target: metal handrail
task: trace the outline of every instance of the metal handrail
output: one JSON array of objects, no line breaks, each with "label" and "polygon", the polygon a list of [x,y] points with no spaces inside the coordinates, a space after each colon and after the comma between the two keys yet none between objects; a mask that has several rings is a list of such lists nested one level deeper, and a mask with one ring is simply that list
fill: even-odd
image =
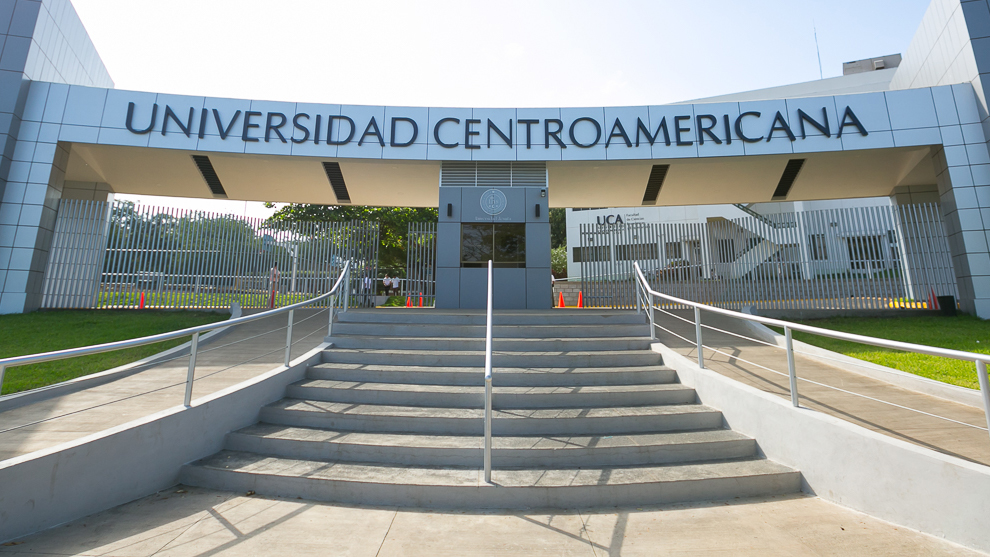
[{"label": "metal handrail", "polygon": [[[334,285],[329,291],[317,297],[287,306],[251,315],[214,323],[148,336],[102,344],[0,359],[0,388],[2,388],[4,373],[7,367],[52,361],[118,350],[162,342],[191,335],[192,337],[184,403],[187,408],[190,404],[200,333],[227,327],[233,327],[287,312],[289,314],[287,340],[284,364],[288,368],[291,349],[292,329],[295,309],[314,304],[337,294],[341,284],[345,283],[344,302],[341,311],[346,313],[349,288],[346,287],[350,271],[350,264],[348,260]],[[331,304],[328,325],[328,337],[332,331],[332,325],[336,300]]]},{"label": "metal handrail", "polygon": [[[651,329],[651,335],[655,334],[655,322],[653,314],[653,297],[658,297],[674,303],[694,308],[699,367],[704,368],[701,332],[700,310],[784,328],[792,404],[799,407],[792,336],[794,330],[841,340],[910,352],[975,362],[988,427],[990,431],[990,380],[987,373],[987,364],[990,360],[990,355],[890,340],[821,328],[782,320],[752,315],[716,307],[664,294],[653,290],[640,269],[638,262],[634,262],[637,281],[649,299],[649,314]],[[638,297],[638,303],[647,303]]]},{"label": "metal handrail", "polygon": [[492,261],[489,259],[488,266],[487,313],[486,336],[485,369],[485,390],[484,441],[484,475],[486,483],[491,483],[491,454],[492,390],[492,333],[493,311],[493,282]]}]

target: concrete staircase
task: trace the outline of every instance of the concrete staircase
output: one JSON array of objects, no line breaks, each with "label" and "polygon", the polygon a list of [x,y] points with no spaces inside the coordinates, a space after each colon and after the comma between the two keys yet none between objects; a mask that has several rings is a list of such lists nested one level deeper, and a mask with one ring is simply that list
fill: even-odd
[{"label": "concrete staircase", "polygon": [[219,489],[337,502],[443,508],[486,508],[626,506],[797,492],[800,488],[800,473],[758,456],[755,441],[724,428],[721,412],[697,403],[695,391],[678,383],[676,376],[649,347],[648,326],[634,312],[562,310],[543,312],[498,312],[495,317],[494,339],[493,486],[484,483],[482,471],[484,315],[430,310],[347,311],[334,326],[334,347],[324,352],[323,363],[310,367],[305,380],[288,387],[285,398],[261,409],[260,423],[229,434],[223,451],[182,468],[182,483]]}]

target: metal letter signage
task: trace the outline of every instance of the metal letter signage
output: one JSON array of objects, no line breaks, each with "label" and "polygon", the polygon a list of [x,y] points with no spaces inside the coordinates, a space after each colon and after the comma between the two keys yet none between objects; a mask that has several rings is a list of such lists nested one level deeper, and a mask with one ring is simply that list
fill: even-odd
[{"label": "metal letter signage", "polygon": [[506,207],[507,203],[505,195],[500,191],[496,189],[490,189],[481,195],[480,203],[482,210],[486,213],[493,216],[502,213]]},{"label": "metal letter signage", "polygon": [[[125,112],[121,107],[119,116],[129,132],[140,135],[158,131],[167,136],[170,120],[175,130],[190,139],[196,129],[199,140],[208,135],[218,135],[221,141],[237,137],[246,143],[273,142],[300,144],[311,139],[316,145],[323,141],[328,147],[348,145],[353,142],[367,154],[373,149],[391,148],[424,147],[427,140],[418,140],[421,127],[432,126],[432,144],[447,149],[497,149],[511,160],[516,156],[511,149],[560,150],[572,147],[589,149],[599,145],[605,136],[604,148],[612,151],[650,146],[653,158],[663,158],[662,149],[696,145],[730,145],[737,140],[748,143],[807,140],[809,129],[837,142],[844,133],[870,134],[851,107],[845,106],[840,118],[830,120],[827,107],[807,112],[799,108],[796,113],[747,111],[736,116],[725,113],[697,114],[673,114],[661,117],[659,121],[616,117],[609,128],[603,118],[579,114],[571,118],[499,120],[448,116],[438,109],[430,109],[429,118],[397,115],[384,118],[385,106],[377,112],[383,116],[346,115],[344,108],[340,113],[321,114],[308,112],[290,113],[236,110],[232,113],[207,106],[186,108],[159,105],[141,106],[129,101]],[[532,130],[542,125],[543,141]],[[492,145],[492,131],[498,139]],[[498,140],[510,149],[507,153]]]}]

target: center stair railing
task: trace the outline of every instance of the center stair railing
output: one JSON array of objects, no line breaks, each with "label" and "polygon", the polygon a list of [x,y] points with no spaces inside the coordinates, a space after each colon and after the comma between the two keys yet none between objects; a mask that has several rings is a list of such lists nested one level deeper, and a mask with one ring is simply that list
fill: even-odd
[{"label": "center stair railing", "polygon": [[484,476],[487,483],[491,484],[491,449],[492,441],[491,437],[492,415],[492,340],[493,302],[492,261],[489,259],[488,267],[487,314],[486,332],[485,375],[484,449]]}]

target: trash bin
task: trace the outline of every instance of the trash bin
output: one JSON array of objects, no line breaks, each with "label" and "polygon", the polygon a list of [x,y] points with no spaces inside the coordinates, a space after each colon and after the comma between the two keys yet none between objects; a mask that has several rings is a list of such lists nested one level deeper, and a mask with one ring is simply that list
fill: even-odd
[{"label": "trash bin", "polygon": [[956,302],[954,296],[938,296],[937,299],[938,305],[942,316],[956,316],[957,310]]}]

